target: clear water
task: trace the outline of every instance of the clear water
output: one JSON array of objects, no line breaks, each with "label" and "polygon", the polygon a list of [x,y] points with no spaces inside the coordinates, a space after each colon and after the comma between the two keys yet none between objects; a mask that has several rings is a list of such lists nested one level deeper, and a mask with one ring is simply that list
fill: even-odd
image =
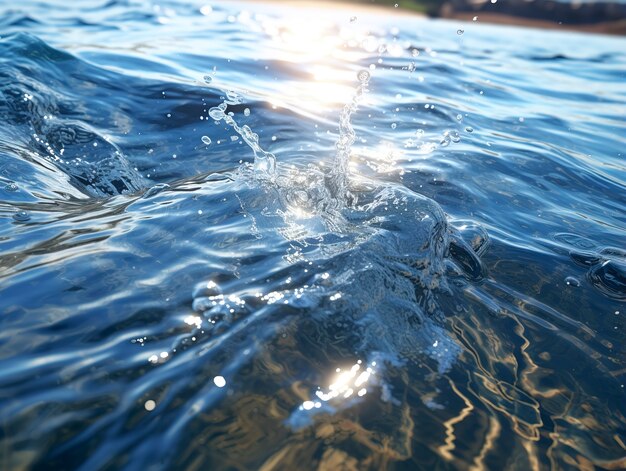
[{"label": "clear water", "polygon": [[559,469],[624,468],[626,464],[626,244],[626,40],[620,38],[429,20],[353,7],[326,10],[257,3],[173,1],[77,1],[62,6],[30,0],[0,5],[0,461],[2,469]]}]

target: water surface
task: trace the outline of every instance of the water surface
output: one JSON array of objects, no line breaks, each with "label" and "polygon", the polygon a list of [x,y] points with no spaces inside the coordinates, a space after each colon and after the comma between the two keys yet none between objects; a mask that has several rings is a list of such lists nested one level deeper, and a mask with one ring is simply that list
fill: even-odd
[{"label": "water surface", "polygon": [[259,3],[174,1],[77,1],[58,9],[53,3],[30,0],[0,7],[0,457],[3,469],[581,469],[626,467],[626,348],[624,344],[626,285],[626,167],[626,42],[621,38],[422,19],[394,10],[316,9]]}]

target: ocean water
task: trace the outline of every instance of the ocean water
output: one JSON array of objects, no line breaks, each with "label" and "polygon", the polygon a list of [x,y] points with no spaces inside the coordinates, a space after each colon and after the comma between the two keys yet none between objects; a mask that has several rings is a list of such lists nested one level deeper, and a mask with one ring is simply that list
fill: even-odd
[{"label": "ocean water", "polygon": [[402,11],[262,3],[128,0],[57,2],[26,0],[0,3],[0,469],[366,470],[621,469],[626,467],[626,56],[625,38],[422,19]]}]

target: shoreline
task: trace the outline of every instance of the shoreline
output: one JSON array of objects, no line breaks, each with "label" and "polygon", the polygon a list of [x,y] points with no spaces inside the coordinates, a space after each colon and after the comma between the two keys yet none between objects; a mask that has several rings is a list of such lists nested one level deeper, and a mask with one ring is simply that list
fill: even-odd
[{"label": "shoreline", "polygon": [[441,11],[437,16],[429,16],[421,12],[401,6],[397,8],[386,4],[370,4],[347,0],[334,1],[330,0],[294,0],[290,1],[272,0],[242,0],[238,3],[249,3],[287,7],[291,9],[319,9],[340,11],[346,13],[356,13],[362,11],[370,13],[385,13],[405,16],[410,15],[415,17],[472,22],[473,17],[478,17],[478,23],[500,25],[508,25],[521,27],[561,31],[565,31],[622,36],[626,35],[626,20],[610,21],[586,24],[574,24],[560,23],[549,20],[544,20],[493,12],[479,12]]},{"label": "shoreline", "polygon": [[478,23],[501,25],[509,25],[521,27],[563,31],[567,31],[597,34],[615,35],[622,36],[626,35],[626,20],[584,24],[571,24],[559,23],[547,20],[541,20],[489,12],[456,12],[446,15],[438,16],[433,18],[471,22],[474,17],[478,17]]}]

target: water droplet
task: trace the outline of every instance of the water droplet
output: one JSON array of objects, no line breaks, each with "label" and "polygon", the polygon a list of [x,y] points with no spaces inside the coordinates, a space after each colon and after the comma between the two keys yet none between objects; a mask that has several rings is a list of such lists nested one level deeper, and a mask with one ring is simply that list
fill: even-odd
[{"label": "water droplet", "polygon": [[471,133],[475,130],[473,128],[468,126],[468,127],[465,128],[465,131],[469,133]]},{"label": "water droplet", "polygon": [[277,139],[277,135],[276,137],[275,135],[271,137],[272,142],[273,141],[276,141]]},{"label": "water droplet", "polygon": [[352,16],[350,19],[351,24],[352,23],[356,21],[357,19],[357,17],[356,16]]},{"label": "water droplet", "polygon": [[418,49],[412,49],[411,51],[412,57],[416,57],[420,54]]},{"label": "water droplet", "polygon": [[5,185],[4,190],[8,192],[15,192],[19,190],[18,185],[13,182],[12,182]]},{"label": "water droplet", "polygon": [[226,116],[223,109],[219,107],[214,107],[209,110],[209,116],[216,121],[220,121],[221,120]]},{"label": "water droplet", "polygon": [[568,276],[567,278],[566,276],[565,282],[568,286],[579,287],[580,285],[580,281],[576,278],[572,276]]},{"label": "water droplet", "polygon": [[217,376],[215,377],[214,378],[214,382],[217,387],[222,388],[226,385],[226,381],[224,377],[222,376]]},{"label": "water droplet", "polygon": [[205,75],[203,78],[203,79],[206,84],[210,84],[212,82],[213,78],[209,75]]},{"label": "water droplet", "polygon": [[394,6],[394,8],[398,8],[399,5],[396,3]]},{"label": "water droplet", "polygon": [[145,402],[144,406],[147,411],[151,411],[155,409],[156,405],[156,402],[153,400],[149,400]]},{"label": "water droplet", "polygon": [[442,147],[446,147],[450,144],[451,140],[449,133],[449,132],[446,131],[443,135],[440,141],[440,146]]},{"label": "water droplet", "polygon": [[21,210],[13,214],[13,219],[16,221],[21,222],[25,222],[30,220],[31,218],[30,214],[27,211]]},{"label": "water droplet", "polygon": [[244,111],[244,116],[250,116],[250,110],[249,108],[245,108]]},{"label": "water droplet", "polygon": [[464,30],[462,29],[458,29],[457,31],[457,35],[462,35],[464,34]]},{"label": "water droplet", "polygon": [[472,20],[473,22],[474,20],[474,22],[478,20],[478,16],[474,16]]},{"label": "water droplet", "polygon": [[498,1],[496,0],[491,0],[491,3],[494,4]]},{"label": "water droplet", "polygon": [[357,77],[360,83],[365,84],[369,81],[370,77],[370,73],[366,70],[362,70],[358,72]]},{"label": "water droplet", "polygon": [[202,136],[201,141],[206,145],[210,145],[212,141],[211,141],[210,137],[206,136]]},{"label": "water droplet", "polygon": [[457,131],[452,131],[450,134],[451,141],[456,143],[458,142],[462,139]]},{"label": "water droplet", "polygon": [[392,129],[396,129],[397,125],[396,123],[392,123],[391,126]]}]

